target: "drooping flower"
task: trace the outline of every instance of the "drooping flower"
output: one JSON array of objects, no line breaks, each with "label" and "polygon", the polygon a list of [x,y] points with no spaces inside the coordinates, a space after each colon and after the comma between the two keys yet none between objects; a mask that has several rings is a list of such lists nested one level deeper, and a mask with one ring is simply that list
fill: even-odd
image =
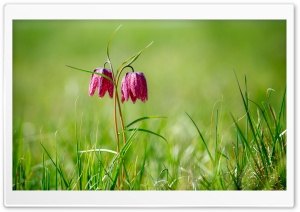
[{"label": "drooping flower", "polygon": [[[102,76],[96,74],[92,74],[89,87],[89,95],[92,96],[94,95],[96,88],[98,88],[98,93],[100,98],[104,97],[105,93],[108,92],[110,97],[113,98],[113,94],[114,86],[112,82],[106,78]],[[111,70],[103,68],[97,68],[93,71],[95,72],[106,75],[108,77],[112,79],[112,74]]]},{"label": "drooping flower", "polygon": [[148,95],[147,84],[146,79],[143,73],[139,72],[129,72],[123,77],[121,86],[122,100],[121,98],[122,103],[130,98],[134,104],[136,101],[136,99],[140,99],[142,102],[146,102],[144,101],[148,100]]}]

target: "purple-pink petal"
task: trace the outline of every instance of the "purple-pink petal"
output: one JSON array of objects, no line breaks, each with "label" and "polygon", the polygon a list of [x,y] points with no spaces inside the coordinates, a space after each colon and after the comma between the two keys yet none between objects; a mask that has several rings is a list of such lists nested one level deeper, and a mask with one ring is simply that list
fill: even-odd
[{"label": "purple-pink petal", "polygon": [[146,79],[143,73],[139,72],[129,72],[123,77],[122,82],[121,88],[122,96],[122,102],[127,101],[128,101],[129,97],[131,99],[134,104],[138,98],[139,99],[143,102],[144,102],[149,99],[148,98],[147,85]]},{"label": "purple-pink petal", "polygon": [[146,79],[143,73],[139,72],[137,72],[138,80],[139,93],[139,97],[143,103],[144,102],[147,100],[148,100],[148,95],[147,84]]},{"label": "purple-pink petal", "polygon": [[130,93],[130,97],[133,103],[135,104],[137,97],[137,96],[132,93],[132,91],[131,89],[129,95]]},{"label": "purple-pink petal", "polygon": [[[89,92],[90,96],[93,96],[96,89],[97,87],[98,89],[98,93],[100,98],[104,97],[105,93],[108,92],[110,97],[112,98],[113,96],[113,91],[114,87],[112,82],[106,78],[96,74],[92,74],[91,80],[90,81]],[[112,79],[112,74],[111,70],[103,68],[98,68],[93,71],[95,72],[106,75]]]},{"label": "purple-pink petal", "polygon": [[[110,82],[108,87],[108,91],[110,98],[114,98],[113,97],[114,86],[113,83],[108,80]],[[109,75],[111,75],[110,77],[112,80],[112,73]]]},{"label": "purple-pink petal", "polygon": [[124,101],[128,101],[129,93],[128,79],[130,75],[130,73],[125,73],[127,74],[123,77],[121,85],[121,92],[122,96],[121,100],[123,104]]},{"label": "purple-pink petal", "polygon": [[[89,95],[92,96],[94,95],[96,89],[99,85],[99,79],[98,75],[94,74],[92,74],[89,87]],[[99,69],[95,69],[94,72],[99,72]]]},{"label": "purple-pink petal", "polygon": [[135,71],[133,74],[132,72],[132,75],[129,82],[130,82],[130,88],[133,95],[134,96],[138,97],[139,95],[139,88],[138,81],[138,77]]}]

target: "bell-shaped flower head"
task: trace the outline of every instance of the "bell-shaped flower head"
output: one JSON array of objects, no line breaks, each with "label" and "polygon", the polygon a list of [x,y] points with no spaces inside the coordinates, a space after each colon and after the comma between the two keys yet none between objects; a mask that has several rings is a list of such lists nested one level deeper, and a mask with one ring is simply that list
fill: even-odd
[{"label": "bell-shaped flower head", "polygon": [[[112,82],[108,79],[102,76],[96,74],[92,74],[89,87],[89,95],[92,96],[94,95],[96,88],[98,88],[98,93],[100,98],[104,97],[105,93],[108,92],[110,97],[113,98],[113,94],[114,86]],[[93,71],[102,74],[112,79],[112,74],[111,70],[103,68],[97,68]]]},{"label": "bell-shaped flower head", "polygon": [[148,95],[147,84],[146,79],[143,73],[139,72],[129,72],[123,77],[121,87],[122,98],[122,102],[126,101],[130,98],[134,104],[136,101],[136,99],[140,99],[142,102],[146,102],[144,101],[148,100]]},{"label": "bell-shaped flower head", "polygon": [[124,101],[128,101],[129,95],[129,80],[131,73],[132,72],[127,72],[129,73],[126,73],[122,80],[121,85],[121,96],[122,94],[121,100],[123,104]]}]

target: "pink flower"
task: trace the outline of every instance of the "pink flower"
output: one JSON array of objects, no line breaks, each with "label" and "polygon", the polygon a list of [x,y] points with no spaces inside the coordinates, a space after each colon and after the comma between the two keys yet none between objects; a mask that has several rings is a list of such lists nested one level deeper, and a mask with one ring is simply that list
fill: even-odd
[{"label": "pink flower", "polygon": [[[110,97],[113,98],[113,94],[114,86],[112,82],[106,78],[96,74],[92,74],[89,87],[89,95],[92,96],[93,96],[96,89],[97,87],[98,89],[99,97],[102,98],[108,90],[108,92]],[[111,70],[103,68],[97,68],[93,71],[105,75],[112,79],[112,74]]]},{"label": "pink flower", "polygon": [[136,99],[140,99],[143,103],[144,102],[149,99],[148,98],[147,85],[146,79],[143,73],[139,72],[129,72],[123,77],[121,86],[122,100],[121,98],[122,104],[125,100],[128,101],[129,97],[132,101],[134,104],[136,101]]}]

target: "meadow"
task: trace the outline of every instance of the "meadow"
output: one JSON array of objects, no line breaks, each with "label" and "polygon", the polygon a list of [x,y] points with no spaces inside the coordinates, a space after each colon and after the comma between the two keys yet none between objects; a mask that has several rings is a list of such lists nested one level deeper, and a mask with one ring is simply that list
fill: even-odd
[{"label": "meadow", "polygon": [[[286,190],[286,21],[239,20],[210,20],[156,20],[83,21],[79,20],[14,20],[13,25],[13,166],[12,174],[14,190],[228,190]],[[107,60],[107,44],[111,35],[121,23],[122,27],[115,34],[110,44],[110,59],[115,68],[125,60],[153,42],[131,65],[146,76],[148,89],[148,99],[145,103],[139,100],[134,104],[130,101],[121,103],[124,122],[127,126],[134,121],[125,133],[128,140],[118,153],[114,125],[114,102],[107,94],[101,99],[96,93],[92,98],[88,93],[91,74],[70,68],[67,65],[91,71],[98,67],[102,67]]]}]

